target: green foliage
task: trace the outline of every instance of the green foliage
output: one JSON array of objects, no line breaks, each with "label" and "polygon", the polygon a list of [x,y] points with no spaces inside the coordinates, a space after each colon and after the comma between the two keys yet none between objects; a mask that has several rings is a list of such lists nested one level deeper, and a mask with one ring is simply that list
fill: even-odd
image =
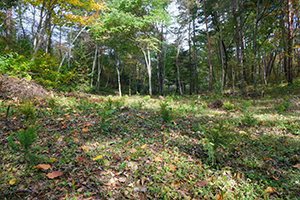
[{"label": "green foliage", "polygon": [[253,113],[248,110],[244,110],[243,113],[243,119],[242,117],[241,121],[244,125],[251,126],[255,125],[257,122],[258,121],[257,118],[254,117]]},{"label": "green foliage", "polygon": [[206,137],[203,141],[204,145],[204,149],[208,151],[209,159],[212,163],[212,164],[216,164],[217,155],[216,152],[218,148],[223,147],[228,147],[235,137],[235,135],[230,133],[229,132],[228,128],[223,124],[226,123],[222,120],[217,123],[213,123],[211,127],[207,128],[208,127],[202,126],[200,127],[204,133],[205,137]]},{"label": "green foliage", "polygon": [[282,113],[285,111],[288,111],[290,106],[290,101],[286,98],[284,98],[283,102],[280,104],[275,104],[274,107],[277,112],[281,114]]},{"label": "green foliage", "polygon": [[31,63],[30,61],[29,61],[23,56],[16,53],[11,52],[11,53],[4,55],[0,56],[0,73],[5,74],[7,74],[13,76],[17,76],[21,75],[27,79],[27,80],[31,80],[31,76],[27,73],[30,71]]},{"label": "green foliage", "polygon": [[148,95],[144,97],[143,100],[146,101],[150,100],[151,99],[150,95]]},{"label": "green foliage", "polygon": [[172,109],[173,108],[169,107],[169,105],[167,101],[162,101],[160,104],[160,114],[163,120],[168,123],[172,120]]},{"label": "green foliage", "polygon": [[228,101],[225,101],[223,104],[223,109],[227,110],[228,111],[234,110],[236,107],[236,106]]},{"label": "green foliage", "polygon": [[19,112],[25,116],[25,120],[28,120],[30,118],[34,118],[35,114],[35,108],[30,101],[25,101],[25,102],[22,106],[21,108],[20,106]]},{"label": "green foliage", "polygon": [[47,98],[48,105],[50,108],[54,108],[58,106],[57,101],[55,98],[49,98],[48,100]]},{"label": "green foliage", "polygon": [[247,101],[243,101],[241,106],[243,110],[244,109],[245,109],[251,106],[252,106],[251,102]]},{"label": "green foliage", "polygon": [[36,164],[41,158],[40,156],[36,155],[36,151],[40,149],[39,148],[38,146],[32,146],[37,140],[38,137],[36,133],[39,127],[35,126],[29,126],[27,123],[27,130],[21,130],[16,133],[18,142],[17,143],[13,141],[14,133],[11,133],[9,137],[8,138],[9,143],[13,150],[19,153],[22,153],[23,155],[24,161],[28,161],[30,165],[31,164]]}]

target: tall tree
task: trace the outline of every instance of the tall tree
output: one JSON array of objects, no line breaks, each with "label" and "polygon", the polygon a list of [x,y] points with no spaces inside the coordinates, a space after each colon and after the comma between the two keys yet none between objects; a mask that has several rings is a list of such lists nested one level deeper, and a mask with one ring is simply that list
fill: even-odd
[{"label": "tall tree", "polygon": [[212,92],[212,70],[213,72],[211,61],[211,51],[210,40],[208,28],[207,16],[205,6],[205,0],[203,0],[202,3],[203,5],[203,9],[205,17],[206,33],[207,37],[208,53],[209,70],[209,92]]}]

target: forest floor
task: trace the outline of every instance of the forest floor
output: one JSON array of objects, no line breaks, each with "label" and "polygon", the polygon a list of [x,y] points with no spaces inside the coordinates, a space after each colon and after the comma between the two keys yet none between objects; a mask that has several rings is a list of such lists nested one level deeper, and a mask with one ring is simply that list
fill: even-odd
[{"label": "forest floor", "polygon": [[[292,96],[288,98],[274,98],[242,99],[238,97],[224,97],[200,95],[185,97],[169,96],[162,99],[145,96],[122,97],[86,95],[56,95],[49,97],[33,97],[25,101],[11,98],[0,100],[0,156],[0,199],[219,199],[300,199],[300,113],[299,98]],[[31,160],[22,153],[13,150],[8,140],[10,134],[28,130],[29,124],[35,124],[38,139],[33,145],[40,147],[36,152],[41,160]],[[22,144],[15,133],[12,140],[21,148]],[[28,148],[32,154],[34,148]]]}]

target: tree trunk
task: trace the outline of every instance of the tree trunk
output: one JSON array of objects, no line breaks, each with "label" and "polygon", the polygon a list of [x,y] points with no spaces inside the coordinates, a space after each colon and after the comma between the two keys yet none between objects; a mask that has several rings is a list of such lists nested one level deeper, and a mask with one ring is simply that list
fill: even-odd
[{"label": "tree trunk", "polygon": [[196,80],[195,82],[196,72],[197,59],[196,54],[196,46],[195,42],[196,38],[196,33],[195,20],[194,17],[192,22],[193,24],[193,41],[192,39],[193,43],[193,73],[192,78],[193,76],[192,80],[193,78],[193,85],[192,92],[195,93],[195,87],[196,83],[195,85]]},{"label": "tree trunk", "polygon": [[205,17],[206,31],[207,36],[208,48],[209,68],[209,92],[212,92],[212,72],[211,57],[211,52],[210,41],[208,29],[208,25],[206,12],[205,5],[205,0],[203,0],[203,8]]},{"label": "tree trunk", "polygon": [[238,23],[236,13],[236,8],[235,6],[236,2],[235,2],[232,10],[233,12],[235,26],[236,36],[236,49],[238,65],[238,69],[240,73],[240,82],[239,80],[240,90],[241,94],[243,95],[243,77],[242,60],[240,50],[240,35]]},{"label": "tree trunk", "polygon": [[6,14],[6,39],[7,41],[5,49],[7,50],[10,49],[10,43],[11,39],[10,35],[11,27],[11,20],[12,12],[12,8],[8,8],[10,9],[7,9]]},{"label": "tree trunk", "polygon": [[258,24],[258,20],[259,6],[260,0],[258,0],[257,5],[256,12],[255,23],[253,39],[253,56],[254,54],[253,60],[254,64],[253,69],[253,74],[254,88],[256,94],[257,91],[257,71],[256,73],[257,69],[256,70],[257,66],[257,34]]},{"label": "tree trunk", "polygon": [[122,97],[121,87],[121,83],[120,76],[119,68],[120,67],[116,66],[116,69],[118,81],[119,97]]},{"label": "tree trunk", "polygon": [[95,54],[92,68],[91,77],[91,87],[93,87],[93,79],[94,71],[96,64],[97,59],[98,47],[96,43]]},{"label": "tree trunk", "polygon": [[149,82],[149,95],[152,96],[152,88],[151,81],[152,83],[151,78],[151,62],[150,51],[148,47],[147,49],[147,53],[142,47],[142,51],[144,55],[146,65],[148,74]]},{"label": "tree trunk", "polygon": [[102,48],[100,52],[98,55],[98,74],[97,78],[96,87],[98,87],[99,89],[100,85],[100,79],[102,68],[101,69],[100,57],[102,54]]},{"label": "tree trunk", "polygon": [[178,45],[177,48],[176,56],[175,61],[175,63],[177,71],[177,76],[178,86],[179,92],[182,97],[183,94],[182,89],[180,81],[180,71],[178,63],[178,59],[180,50],[180,45]]},{"label": "tree trunk", "polygon": [[292,26],[292,4],[291,0],[288,0],[288,33],[288,75],[288,83],[291,84],[293,83],[293,65],[292,61],[293,57],[293,45],[292,47],[293,42],[292,33],[293,35]]}]

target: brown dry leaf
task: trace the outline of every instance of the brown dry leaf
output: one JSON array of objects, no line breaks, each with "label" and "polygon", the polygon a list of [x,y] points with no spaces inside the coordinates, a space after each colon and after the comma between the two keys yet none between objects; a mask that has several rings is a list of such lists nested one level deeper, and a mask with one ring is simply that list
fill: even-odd
[{"label": "brown dry leaf", "polygon": [[238,151],[240,151],[242,149],[239,147],[234,148]]},{"label": "brown dry leaf", "polygon": [[209,184],[209,181],[201,181],[195,184],[200,187],[204,187],[208,182]]},{"label": "brown dry leaf", "polygon": [[88,130],[88,127],[84,128],[82,130],[83,133],[88,132],[89,128]]},{"label": "brown dry leaf", "polygon": [[82,161],[83,159],[83,157],[78,157],[76,160],[78,163]]},{"label": "brown dry leaf", "polygon": [[163,160],[160,156],[156,156],[158,157],[155,157],[155,161],[159,162],[163,162]]},{"label": "brown dry leaf", "polygon": [[265,191],[265,196],[269,196],[268,195],[275,192],[275,189],[271,187],[267,187],[267,189]]},{"label": "brown dry leaf", "polygon": [[279,181],[277,180],[279,179],[274,176],[269,177],[274,180]]},{"label": "brown dry leaf", "polygon": [[174,160],[175,162],[179,160],[180,159],[176,158]]},{"label": "brown dry leaf", "polygon": [[81,147],[82,150],[87,151],[89,150],[87,146],[85,146],[85,145]]},{"label": "brown dry leaf", "polygon": [[147,144],[145,144],[139,148],[144,149],[147,147]]},{"label": "brown dry leaf", "polygon": [[250,135],[251,140],[252,139],[259,140],[260,138],[254,135]]},{"label": "brown dry leaf", "polygon": [[176,169],[174,165],[169,165],[169,167],[171,171],[175,171],[175,169]]},{"label": "brown dry leaf", "polygon": [[295,168],[298,168],[300,171],[300,163],[292,166]]},{"label": "brown dry leaf", "polygon": [[125,144],[128,145],[129,145],[130,141],[129,141]]},{"label": "brown dry leaf", "polygon": [[144,185],[146,178],[147,177],[143,177],[141,180],[141,184]]},{"label": "brown dry leaf", "polygon": [[36,168],[45,169],[43,170],[51,169],[51,166],[47,164],[40,164],[34,167]]},{"label": "brown dry leaf", "polygon": [[14,185],[16,182],[16,178],[14,178],[10,180],[9,183],[10,185]]},{"label": "brown dry leaf", "polygon": [[55,178],[59,176],[62,176],[63,174],[64,173],[57,171],[53,171],[55,172],[50,173],[49,172],[46,176],[51,179]]},{"label": "brown dry leaf", "polygon": [[215,199],[220,200],[224,199],[226,196],[226,194],[218,194],[214,196]]},{"label": "brown dry leaf", "polygon": [[130,150],[132,153],[136,153],[137,151],[137,150],[133,148]]}]

